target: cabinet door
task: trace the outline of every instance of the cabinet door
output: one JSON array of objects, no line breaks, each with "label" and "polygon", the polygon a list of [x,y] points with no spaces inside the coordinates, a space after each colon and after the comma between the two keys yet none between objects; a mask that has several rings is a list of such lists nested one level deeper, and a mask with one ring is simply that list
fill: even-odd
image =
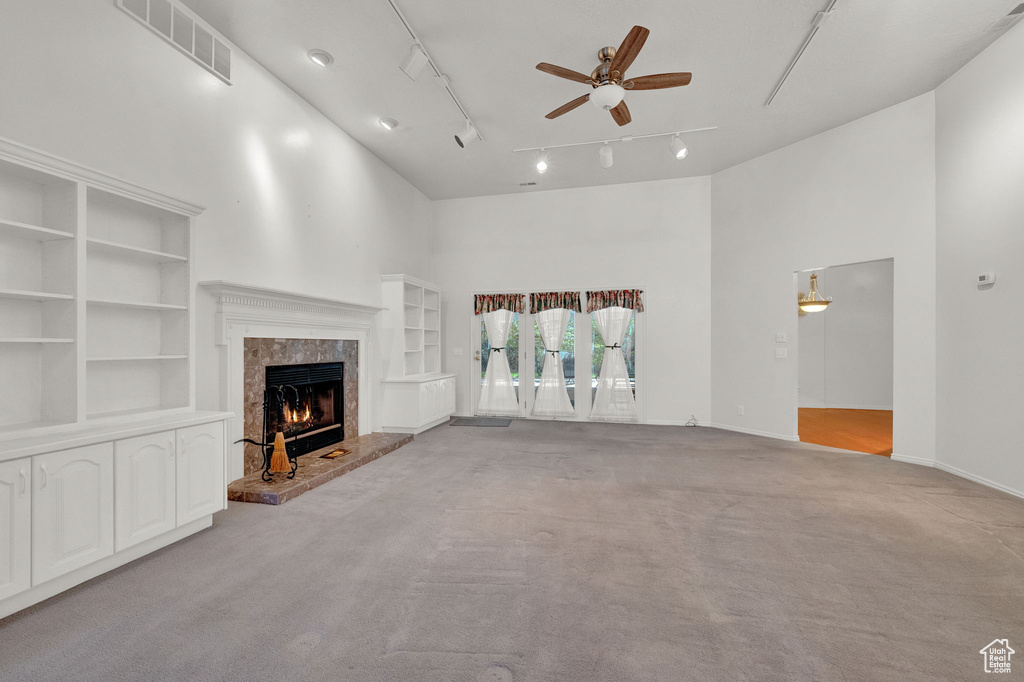
[{"label": "cabinet door", "polygon": [[117,441],[114,445],[115,477],[115,548],[119,551],[175,528],[175,483],[176,479],[175,462],[175,433],[170,431]]},{"label": "cabinet door", "polygon": [[113,443],[103,443],[33,457],[32,532],[32,582],[36,585],[113,554]]},{"label": "cabinet door", "polygon": [[436,419],[438,415],[440,406],[439,401],[439,381],[431,381],[420,384],[420,423],[424,424]]},{"label": "cabinet door", "polygon": [[177,430],[177,525],[183,525],[224,508],[225,492],[224,472],[225,462],[224,431],[223,422],[217,422]]},{"label": "cabinet door", "polygon": [[443,398],[441,406],[442,414],[446,416],[454,413],[456,406],[456,386],[454,378],[446,378],[441,381]]},{"label": "cabinet door", "polygon": [[0,463],[0,601],[31,587],[31,459],[26,459]]}]

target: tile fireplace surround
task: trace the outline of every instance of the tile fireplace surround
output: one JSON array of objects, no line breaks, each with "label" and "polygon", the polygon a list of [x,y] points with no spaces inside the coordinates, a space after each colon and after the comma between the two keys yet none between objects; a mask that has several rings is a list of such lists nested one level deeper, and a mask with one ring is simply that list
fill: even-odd
[{"label": "tile fireplace surround", "polygon": [[[343,387],[343,427],[346,437],[351,437],[359,433],[358,340],[244,338],[244,432],[246,437],[259,441],[263,436],[263,402],[267,366],[333,362],[344,362]],[[261,469],[263,465],[262,449],[252,444],[244,444],[244,475]]]},{"label": "tile fireplace surround", "polygon": [[[259,417],[260,427],[253,429],[246,409],[253,399],[262,404],[262,389],[247,391],[246,382],[251,373],[247,368],[246,358],[307,358],[305,362],[334,361],[345,361],[345,438],[367,435],[372,432],[371,407],[374,403],[374,387],[380,379],[375,323],[381,308],[310,295],[222,281],[200,282],[201,289],[212,296],[215,309],[214,331],[216,344],[225,348],[218,374],[222,409],[233,412],[235,416],[229,421],[229,440],[233,442],[247,436],[261,436],[262,413]],[[231,446],[228,468],[228,481],[242,478],[252,467],[252,456],[240,444]],[[266,381],[260,364],[259,384]],[[255,348],[255,357],[249,354]]]}]

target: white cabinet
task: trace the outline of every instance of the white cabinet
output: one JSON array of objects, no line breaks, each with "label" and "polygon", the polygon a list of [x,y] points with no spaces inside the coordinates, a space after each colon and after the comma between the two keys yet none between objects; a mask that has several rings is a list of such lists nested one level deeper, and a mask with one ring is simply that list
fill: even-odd
[{"label": "white cabinet", "polygon": [[32,583],[36,585],[113,554],[113,443],[102,443],[94,445],[32,457]]},{"label": "white cabinet", "polygon": [[420,423],[427,423],[432,421],[438,417],[440,410],[439,394],[440,390],[439,381],[429,381],[420,385],[421,400],[420,401]]},{"label": "white cabinet", "polygon": [[177,430],[177,522],[179,526],[220,510],[224,508],[226,499],[225,472],[224,426],[222,422],[216,422]]},{"label": "white cabinet", "polygon": [[0,600],[29,588],[31,584],[31,459],[0,463]]},{"label": "white cabinet", "polygon": [[456,405],[456,380],[453,376],[440,380],[440,406],[441,414],[448,416],[454,413]]},{"label": "white cabinet", "polygon": [[169,431],[116,441],[114,447],[115,477],[115,544],[117,552],[175,528],[176,496],[176,453],[175,432]]},{"label": "white cabinet", "polygon": [[423,375],[398,379],[387,379],[383,381],[384,392],[382,427],[384,431],[411,433],[419,433],[443,422],[455,412],[455,375],[446,374],[429,376]]}]

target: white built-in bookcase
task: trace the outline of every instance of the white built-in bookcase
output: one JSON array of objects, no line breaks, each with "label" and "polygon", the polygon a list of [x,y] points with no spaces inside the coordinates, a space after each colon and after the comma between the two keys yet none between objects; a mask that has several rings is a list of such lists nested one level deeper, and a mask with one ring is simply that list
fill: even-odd
[{"label": "white built-in bookcase", "polygon": [[424,374],[435,374],[441,371],[440,334],[440,289],[429,283],[404,275],[383,275],[382,282],[384,304],[386,308],[384,326],[396,335],[396,342],[391,344],[391,353],[388,375],[393,377],[412,376]]},{"label": "white built-in bookcase", "polygon": [[193,275],[192,244],[193,220],[202,208],[0,138],[0,440],[26,434],[40,428],[97,422],[194,407]]}]

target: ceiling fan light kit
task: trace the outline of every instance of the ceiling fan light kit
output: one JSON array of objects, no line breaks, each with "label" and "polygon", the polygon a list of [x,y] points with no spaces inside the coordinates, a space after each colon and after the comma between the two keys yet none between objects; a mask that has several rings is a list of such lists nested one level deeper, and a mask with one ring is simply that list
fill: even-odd
[{"label": "ceiling fan light kit", "polygon": [[609,111],[618,126],[623,126],[631,122],[631,115],[624,99],[626,90],[652,90],[684,86],[690,83],[693,74],[688,72],[664,73],[629,79],[625,75],[642,48],[650,32],[646,27],[634,26],[618,48],[608,47],[601,48],[598,52],[600,63],[589,75],[543,62],[536,65],[538,70],[572,81],[591,85],[593,91],[567,103],[546,115],[547,119],[554,119],[576,108],[589,99],[598,109]]}]

